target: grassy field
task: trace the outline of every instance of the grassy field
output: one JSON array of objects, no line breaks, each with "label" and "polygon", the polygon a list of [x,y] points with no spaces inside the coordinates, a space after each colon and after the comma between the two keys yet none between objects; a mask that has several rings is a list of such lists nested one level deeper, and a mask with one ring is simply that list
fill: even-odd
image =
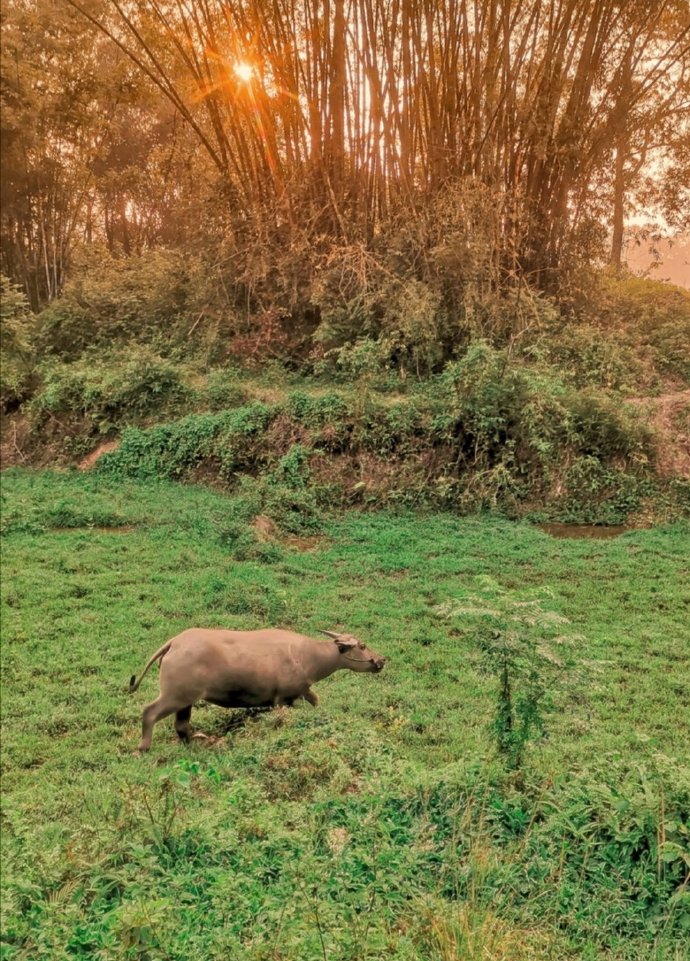
[{"label": "grassy field", "polygon": [[[156,482],[125,482],[89,475],[8,471],[3,476],[2,670],[3,674],[3,961],[75,958],[270,961],[421,961],[555,959],[686,959],[690,950],[690,773],[687,766],[690,737],[690,532],[685,525],[631,532],[613,540],[557,540],[533,527],[489,516],[461,518],[446,514],[349,513],[328,519],[312,538],[260,537],[240,518],[233,499],[203,489]],[[255,628],[270,623],[312,634],[319,628],[350,630],[389,660],[381,676],[338,673],[317,686],[322,702],[250,716],[200,705],[191,724],[212,737],[183,747],[166,719],[156,727],[151,754],[135,757],[142,706],[156,695],[155,670],[131,699],[126,684],[164,640],[189,625]],[[590,680],[560,693],[545,737],[530,745],[522,773],[504,771],[490,738],[496,683],[481,667],[474,621],[439,617],[437,607],[471,592],[479,575],[490,575],[518,600],[531,588],[551,588],[550,609],[568,618]]]}]

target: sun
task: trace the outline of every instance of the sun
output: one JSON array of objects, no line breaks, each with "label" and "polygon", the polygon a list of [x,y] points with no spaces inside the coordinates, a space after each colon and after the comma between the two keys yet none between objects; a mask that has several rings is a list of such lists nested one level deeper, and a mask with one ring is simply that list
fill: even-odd
[{"label": "sun", "polygon": [[234,64],[233,70],[238,79],[248,84],[252,79],[254,75],[254,68],[250,63],[242,61]]}]

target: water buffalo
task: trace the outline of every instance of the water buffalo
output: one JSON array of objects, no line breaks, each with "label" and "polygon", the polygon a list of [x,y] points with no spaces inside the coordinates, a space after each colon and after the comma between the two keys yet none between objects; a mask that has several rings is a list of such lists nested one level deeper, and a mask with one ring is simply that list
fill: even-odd
[{"label": "water buffalo", "polygon": [[153,726],[156,722],[174,713],[176,734],[185,742],[189,740],[189,722],[193,704],[202,699],[225,708],[290,705],[300,697],[315,705],[319,702],[310,685],[343,668],[359,672],[380,672],[385,660],[350,634],[320,631],[331,639],[327,642],[284,630],[233,631],[191,628],[172,638],[150,657],[138,681],[132,675],[129,691],[134,692],[153,663],[160,661],[160,696],[144,708],[142,734],[139,751],[150,750]]}]

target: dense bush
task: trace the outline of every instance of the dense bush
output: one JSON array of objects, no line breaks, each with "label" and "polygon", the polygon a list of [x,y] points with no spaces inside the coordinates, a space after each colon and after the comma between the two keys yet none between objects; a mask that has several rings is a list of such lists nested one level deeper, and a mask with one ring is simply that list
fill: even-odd
[{"label": "dense bush", "polygon": [[394,365],[395,348],[392,342],[385,338],[376,339],[362,338],[325,351],[321,359],[313,364],[316,374],[326,375],[339,382],[350,382],[365,379],[379,387],[390,379],[390,372]]},{"label": "dense bush", "polygon": [[607,467],[598,457],[582,456],[577,458],[564,474],[564,486],[567,496],[561,499],[560,516],[561,520],[583,523],[621,524],[641,508],[644,500],[656,493],[656,486],[651,478]]},{"label": "dense bush", "polygon": [[191,390],[184,382],[182,368],[171,361],[165,359],[143,345],[132,345],[122,350],[102,351],[87,351],[77,360],[67,364],[56,360],[46,362],[41,366],[42,389],[31,402],[30,411],[37,416],[56,414],[78,415],[89,420],[100,432],[106,432],[115,426],[130,423],[155,412],[160,413],[178,409],[183,402],[191,398]]},{"label": "dense bush", "polygon": [[597,276],[598,284],[590,291],[592,318],[609,329],[641,328],[647,331],[667,324],[677,324],[690,319],[690,291],[672,284],[624,273],[620,275],[604,272]]},{"label": "dense bush", "polygon": [[34,319],[29,308],[28,300],[21,290],[9,281],[4,275],[0,275],[0,405],[4,411],[19,404],[29,396],[35,387],[35,367],[36,361],[33,339]]},{"label": "dense bush", "polygon": [[645,356],[615,335],[594,327],[580,325],[562,327],[558,330],[541,338],[537,343],[526,350],[527,355],[557,370],[566,382],[578,388],[602,388],[610,391],[639,392],[642,387],[652,385],[656,377],[649,347],[644,352]]},{"label": "dense bush", "polygon": [[200,393],[200,399],[202,403],[206,403],[213,412],[244,405],[248,400],[247,393],[240,381],[240,373],[236,367],[217,367],[209,370],[204,388]]},{"label": "dense bush", "polygon": [[668,322],[656,325],[647,325],[643,327],[647,341],[654,351],[656,367],[663,372],[682,379],[685,384],[690,384],[690,315],[673,322]]},{"label": "dense bush", "polygon": [[655,367],[661,372],[679,378],[690,384],[690,291],[669,284],[628,275],[618,277],[604,274],[599,277],[599,286],[591,293],[588,307],[592,319],[607,330],[615,333],[635,349],[642,347],[650,349]]},{"label": "dense bush", "polygon": [[[423,229],[435,240],[419,277],[412,270],[414,230],[403,225],[390,249],[347,248],[327,258],[316,287],[320,320],[306,378],[281,368],[277,381],[266,371],[249,379],[248,370],[208,360],[231,350],[236,333],[250,329],[256,304],[250,296],[242,323],[213,298],[193,257],[184,263],[173,253],[161,251],[151,258],[105,259],[100,274],[83,263],[63,295],[30,326],[25,304],[8,297],[7,305],[20,326],[5,341],[15,360],[6,367],[14,381],[6,402],[18,404],[31,392],[32,437],[69,435],[57,457],[88,454],[96,434],[127,428],[119,452],[105,460],[103,469],[234,483],[243,475],[269,475],[292,449],[304,451],[305,489],[317,490],[317,499],[338,504],[437,504],[465,511],[496,507],[516,513],[539,507],[568,518],[617,520],[643,508],[659,491],[650,482],[656,466],[652,433],[641,422],[641,407],[621,403],[621,396],[663,390],[667,376],[683,376],[690,296],[666,285],[604,275],[589,299],[590,315],[567,320],[548,299],[529,290],[494,291],[483,244],[466,252],[465,273],[454,281],[448,273],[465,255],[444,243],[438,227],[445,215],[440,208]],[[25,380],[36,350],[43,358],[33,379]],[[191,345],[203,327],[206,347]],[[165,422],[149,432],[141,429],[153,420]],[[252,404],[252,397],[268,398],[268,404]],[[437,293],[452,290],[452,303]],[[266,323],[256,335],[269,336]]]},{"label": "dense bush", "polygon": [[103,456],[99,462],[99,470],[123,476],[149,476],[176,477],[187,473],[207,459],[212,459],[220,473],[230,477],[235,467],[252,465],[248,451],[255,437],[266,429],[275,413],[266,405],[256,404],[216,414],[193,414],[174,422],[157,426],[146,430],[131,428],[123,431],[122,442],[117,450]]},{"label": "dense bush", "polygon": [[506,351],[498,351],[483,342],[473,344],[462,360],[447,366],[440,383],[445,404],[443,413],[437,416],[435,424],[437,430],[455,443],[459,456],[467,469],[491,469],[500,463],[519,479],[528,480],[532,488],[551,484],[573,455],[584,454],[612,461],[617,457],[627,462],[644,461],[649,442],[647,433],[624,408],[595,392],[585,393],[567,389],[559,379],[519,363],[512,363]]},{"label": "dense bush", "polygon": [[115,342],[157,342],[159,348],[172,346],[177,339],[187,334],[198,314],[198,293],[195,289],[194,261],[182,253],[163,250],[148,250],[145,255],[117,259],[105,251],[83,252],[61,296],[39,313],[37,330],[38,346],[42,354],[54,354],[66,359],[74,358],[94,345],[108,348]]}]

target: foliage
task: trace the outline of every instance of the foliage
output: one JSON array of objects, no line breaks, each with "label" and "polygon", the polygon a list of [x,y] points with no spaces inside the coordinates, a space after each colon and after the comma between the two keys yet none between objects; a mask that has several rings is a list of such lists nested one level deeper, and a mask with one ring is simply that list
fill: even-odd
[{"label": "foliage", "polygon": [[507,593],[494,579],[484,576],[477,579],[475,591],[439,606],[438,613],[448,619],[474,620],[477,625],[476,640],[486,667],[497,685],[496,705],[492,728],[498,749],[510,769],[520,769],[523,764],[525,748],[535,734],[544,735],[546,714],[555,708],[554,700],[563,686],[566,672],[573,678],[572,646],[579,638],[564,635],[561,628],[570,622],[560,614],[543,608],[544,599],[552,600],[553,592],[544,587],[529,595]]},{"label": "foliage", "polygon": [[642,387],[654,385],[657,373],[652,360],[646,362],[631,345],[621,341],[621,337],[594,327],[579,325],[563,327],[544,337],[525,351],[531,357],[556,369],[566,382],[577,388],[598,388],[626,393],[639,393]]},{"label": "foliage", "polygon": [[690,292],[674,285],[628,275],[614,277],[603,273],[591,294],[589,307],[602,327],[623,338],[635,349],[642,348],[651,352],[654,364],[660,372],[679,378],[690,385]]},{"label": "foliage", "polygon": [[161,349],[160,339],[169,348],[182,333],[186,334],[193,322],[196,297],[192,281],[195,276],[189,257],[181,251],[151,250],[144,255],[121,258],[114,257],[105,250],[89,249],[82,252],[80,263],[74,269],[62,295],[39,314],[37,336],[42,353],[53,353],[68,360],[77,357],[90,347],[107,348],[115,342],[147,342]]},{"label": "foliage", "polygon": [[240,380],[240,372],[237,368],[229,367],[218,367],[209,370],[202,393],[202,398],[208,405],[211,411],[220,411],[246,404],[248,400],[247,394]]},{"label": "foliage", "polygon": [[597,311],[597,319],[601,326],[614,330],[631,327],[645,331],[668,324],[676,325],[688,320],[690,316],[690,292],[675,285],[630,274],[612,274],[605,272],[597,276],[592,299],[592,308]]},{"label": "foliage", "polygon": [[690,318],[690,307],[687,317],[677,322],[669,322],[656,326],[647,326],[647,337],[650,345],[654,351],[656,364],[661,371],[680,379],[686,384],[690,384]]},{"label": "foliage", "polygon": [[[600,392],[573,390],[548,373],[542,373],[479,341],[437,378],[394,400],[363,389],[361,382],[356,393],[289,391],[284,399],[270,404],[257,402],[214,413],[197,413],[147,429],[130,427],[123,433],[120,448],[99,460],[99,470],[124,476],[203,477],[234,486],[243,476],[267,475],[263,478],[295,491],[309,489],[317,502],[433,503],[467,512],[482,507],[520,512],[523,503],[552,504],[556,513],[581,513],[598,522],[618,521],[639,508],[644,498],[655,492],[649,468],[652,459],[650,434],[632,413]],[[208,391],[201,389],[196,398],[208,404]],[[589,487],[582,470],[589,463]],[[242,399],[235,392],[228,399]]]},{"label": "foliage", "polygon": [[[12,1],[4,21],[2,156],[3,203],[0,221],[3,267],[26,291],[34,311],[59,295],[83,243],[92,248],[92,261],[97,274],[100,247],[106,248],[109,254],[129,256],[157,244],[176,245],[189,239],[191,225],[201,211],[190,217],[190,201],[202,202],[199,186],[207,182],[203,162],[193,162],[196,146],[174,119],[168,106],[145,76],[139,76],[126,56],[92,26],[81,10],[69,4],[20,3]],[[103,4],[94,6],[92,13],[104,10]]]},{"label": "foliage", "polygon": [[566,389],[560,379],[511,361],[507,351],[497,351],[483,341],[472,345],[461,360],[447,366],[439,382],[445,404],[435,420],[436,430],[457,444],[459,457],[467,470],[485,473],[493,485],[497,477],[503,477],[518,496],[521,483],[534,495],[538,490],[545,494],[562,485],[564,468],[574,458],[584,456],[593,457],[612,478],[620,471],[620,460],[632,467],[642,467],[650,454],[650,435],[630,411],[595,391],[579,392]]},{"label": "foliage", "polygon": [[[689,534],[687,525],[638,531],[608,541],[554,540],[537,529],[490,516],[461,518],[449,513],[359,513],[324,519],[317,540],[260,542],[251,520],[262,504],[254,485],[242,484],[237,497],[156,480],[141,483],[92,474],[8,471],[3,474],[3,516],[16,520],[4,539],[2,593],[3,647],[3,954],[9,960],[63,961],[79,957],[233,957],[259,961],[274,956],[290,961],[328,957],[336,961],[384,956],[399,961],[454,961],[458,957],[525,961],[553,957],[583,961],[674,961],[688,944],[686,889],[690,794],[685,762],[688,737],[684,586]],[[160,724],[152,757],[134,758],[141,708],[155,694],[155,676],[133,700],[125,695],[126,680],[166,638],[192,624],[250,629],[269,622],[315,635],[318,628],[350,630],[387,657],[386,669],[376,677],[342,672],[319,684],[321,704],[250,716],[200,705],[191,719],[210,739],[181,746],[168,721]],[[439,618],[434,609],[444,601],[477,593],[477,573],[501,580],[508,602],[552,586],[553,598],[535,611],[556,610],[582,633],[577,660],[599,662],[598,684],[561,690],[539,750],[526,752],[521,779],[490,762],[494,686],[476,642],[482,617]]]},{"label": "foliage", "polygon": [[46,361],[41,368],[43,387],[30,404],[30,411],[38,417],[62,413],[79,415],[88,419],[102,433],[154,413],[179,409],[191,396],[191,392],[183,380],[183,374],[179,366],[142,345],[131,345],[123,350],[85,352],[80,358],[68,364],[57,361]]},{"label": "foliage", "polygon": [[[346,343],[342,347],[327,349],[322,359],[315,364],[315,373],[323,375],[336,374],[339,380],[354,382],[379,378],[389,372],[392,365],[391,359],[393,345],[385,339],[374,340],[369,338]],[[322,338],[323,331],[315,335]]]},{"label": "foliage", "polygon": [[559,518],[565,522],[616,524],[625,523],[626,519],[641,508],[643,500],[656,494],[656,487],[650,479],[621,471],[616,471],[606,467],[596,457],[584,456],[575,460],[565,473],[564,480],[567,495],[559,509]]},{"label": "foliage", "polygon": [[212,457],[218,460],[221,472],[226,476],[244,464],[255,435],[269,424],[274,414],[267,405],[257,403],[230,411],[215,414],[193,414],[173,423],[161,425],[145,430],[130,428],[123,432],[122,442],[116,451],[106,454],[99,462],[99,469],[120,476],[146,476],[175,477],[198,465],[206,458]]},{"label": "foliage", "polygon": [[0,405],[5,412],[10,406],[18,405],[30,395],[35,385],[35,368],[36,358],[32,341],[33,321],[26,295],[2,273],[0,281]]},{"label": "foliage", "polygon": [[[396,225],[387,227],[388,245],[381,236],[380,250],[371,251],[360,245],[337,247],[330,252],[314,280],[312,297],[319,310],[320,322],[313,339],[326,350],[316,368],[323,370],[330,366],[339,377],[382,380],[394,366],[404,377],[407,373],[428,374],[440,366],[447,355],[452,335],[442,303],[443,286],[431,270],[424,270],[421,278],[416,251],[401,249]],[[457,210],[457,218],[462,219],[462,210]]]},{"label": "foliage", "polygon": [[304,391],[294,390],[288,393],[285,406],[286,413],[297,422],[312,431],[320,431],[322,439],[326,431],[342,438],[348,427],[351,431],[353,420],[356,416],[356,404],[350,395],[333,391],[325,393],[313,395]]},{"label": "foliage", "polygon": [[[515,516],[538,508],[562,519],[617,523],[656,504],[664,517],[683,509],[666,481],[656,478],[683,471],[656,453],[664,438],[646,425],[637,396],[629,405],[622,401],[632,391],[662,389],[666,370],[650,340],[630,322],[618,348],[611,332],[583,324],[567,326],[544,297],[488,301],[475,331],[491,330],[493,339],[471,337],[468,313],[443,350],[455,355],[438,373],[419,379],[410,371],[410,355],[403,343],[383,334],[343,342],[309,364],[315,372],[310,376],[270,364],[258,371],[207,363],[223,339],[209,317],[206,346],[186,347],[187,337],[157,336],[153,323],[171,295],[162,278],[148,288],[138,267],[131,265],[134,297],[121,303],[122,331],[132,331],[142,310],[141,339],[90,347],[67,363],[53,354],[36,367],[44,382],[33,381],[27,439],[18,447],[23,457],[35,457],[49,443],[51,458],[81,458],[93,449],[95,434],[128,428],[119,452],[103,461],[102,468],[149,476],[195,478],[233,486],[242,478],[272,472],[295,443],[305,450],[309,488],[317,503],[372,505],[431,504],[460,510],[501,509]],[[50,341],[44,316],[30,349],[60,351],[60,340]],[[684,302],[670,293],[667,321]],[[188,294],[200,275],[190,266],[185,286]],[[145,310],[143,296],[149,288],[155,295]],[[516,325],[525,336],[515,338],[508,332]],[[67,296],[43,313],[60,310]],[[519,311],[509,322],[502,312]]]}]

